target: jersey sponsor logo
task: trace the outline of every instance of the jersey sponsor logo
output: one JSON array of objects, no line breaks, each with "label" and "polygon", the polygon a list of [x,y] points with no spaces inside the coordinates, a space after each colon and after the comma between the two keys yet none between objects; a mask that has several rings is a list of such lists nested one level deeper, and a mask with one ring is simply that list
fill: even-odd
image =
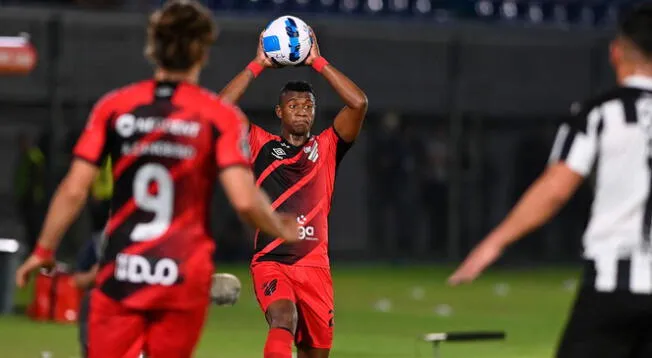
[{"label": "jersey sponsor logo", "polygon": [[287,154],[284,149],[280,148],[273,148],[272,151],[272,155],[276,158],[280,160],[284,159],[284,157],[287,157]]},{"label": "jersey sponsor logo", "polygon": [[273,279],[273,280],[266,282],[263,284],[264,294],[266,296],[270,296],[276,291],[277,287],[277,279]]},{"label": "jersey sponsor logo", "polygon": [[179,279],[179,270],[178,266],[174,260],[168,258],[164,258],[152,261],[142,256],[125,254],[118,254],[116,258],[116,267],[114,275],[117,281],[127,282],[139,284],[170,286],[176,283]]},{"label": "jersey sponsor logo", "polygon": [[180,119],[157,117],[137,117],[129,113],[127,113],[120,116],[116,121],[115,128],[117,133],[124,138],[128,138],[136,134],[150,133],[155,130],[160,130],[165,133],[177,136],[192,137],[197,137],[200,129],[200,124],[196,122]]},{"label": "jersey sponsor logo", "polygon": [[307,226],[306,223],[307,221],[305,216],[304,215],[300,215],[297,219],[297,224],[298,222],[300,226],[299,229],[299,239],[301,240],[318,241],[318,238],[314,237],[315,233],[315,229],[314,226]]}]

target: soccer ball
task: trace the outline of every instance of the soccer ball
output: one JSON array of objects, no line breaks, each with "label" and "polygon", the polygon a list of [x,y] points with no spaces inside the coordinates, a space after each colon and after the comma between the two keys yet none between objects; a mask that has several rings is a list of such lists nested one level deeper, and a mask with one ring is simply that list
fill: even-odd
[{"label": "soccer ball", "polygon": [[281,16],[270,23],[264,31],[262,41],[263,49],[266,55],[275,63],[282,66],[288,66],[300,64],[307,58],[312,44],[312,40],[310,36],[310,30],[307,24],[302,20],[297,17],[291,16]]},{"label": "soccer ball", "polygon": [[231,274],[225,273],[217,273],[212,275],[212,280],[210,294],[212,300],[217,306],[233,305],[238,301],[241,290],[241,283],[237,277]]}]

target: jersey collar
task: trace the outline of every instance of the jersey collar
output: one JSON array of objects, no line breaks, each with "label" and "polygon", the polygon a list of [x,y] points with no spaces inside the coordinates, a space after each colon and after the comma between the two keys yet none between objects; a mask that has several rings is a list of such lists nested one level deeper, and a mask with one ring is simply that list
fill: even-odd
[{"label": "jersey collar", "polygon": [[281,140],[281,142],[291,147],[292,148],[299,149],[304,147],[313,140],[314,136],[311,134],[310,133],[306,141],[302,145],[298,146],[296,146],[292,144],[283,137],[280,134],[279,136]]},{"label": "jersey collar", "polygon": [[650,90],[652,90],[652,77],[640,75],[634,75],[625,78],[624,81],[625,86],[630,87],[640,88]]}]

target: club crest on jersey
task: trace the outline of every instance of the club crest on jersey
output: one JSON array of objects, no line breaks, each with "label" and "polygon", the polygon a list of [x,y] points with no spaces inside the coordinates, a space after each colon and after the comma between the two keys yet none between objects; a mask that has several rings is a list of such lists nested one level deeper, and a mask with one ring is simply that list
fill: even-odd
[{"label": "club crest on jersey", "polygon": [[314,144],[310,146],[305,146],[303,150],[304,150],[304,153],[308,154],[308,160],[313,161],[311,162],[316,162],[319,156],[318,149],[318,143],[314,141]]},{"label": "club crest on jersey", "polygon": [[276,158],[280,160],[285,159],[283,158],[287,156],[287,154],[284,149],[280,148],[273,148],[272,151],[272,155]]}]

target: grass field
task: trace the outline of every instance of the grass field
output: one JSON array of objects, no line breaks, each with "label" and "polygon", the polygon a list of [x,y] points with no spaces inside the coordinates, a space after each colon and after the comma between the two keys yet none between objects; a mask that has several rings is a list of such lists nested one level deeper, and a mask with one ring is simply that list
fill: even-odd
[{"label": "grass field", "polygon": [[[444,283],[449,269],[429,267],[400,267],[378,266],[368,267],[336,266],[333,270],[336,297],[335,340],[332,358],[371,358],[432,357],[432,349],[428,344],[416,341],[419,335],[427,332],[458,330],[506,330],[508,335],[505,342],[477,343],[449,343],[442,346],[442,358],[464,357],[511,358],[544,358],[551,357],[574,294],[565,281],[576,279],[578,273],[571,269],[546,269],[491,272],[472,285],[458,288],[448,288]],[[226,267],[221,270],[232,272],[243,280],[244,289],[238,304],[232,307],[213,307],[196,358],[260,358],[266,334],[266,325],[253,295],[246,267]],[[76,330],[74,326],[34,323],[22,317],[1,317],[0,322],[0,358],[40,358],[43,351],[51,352],[51,358],[70,358],[79,356],[76,344]],[[451,309],[448,313],[441,305],[449,305]]]}]

